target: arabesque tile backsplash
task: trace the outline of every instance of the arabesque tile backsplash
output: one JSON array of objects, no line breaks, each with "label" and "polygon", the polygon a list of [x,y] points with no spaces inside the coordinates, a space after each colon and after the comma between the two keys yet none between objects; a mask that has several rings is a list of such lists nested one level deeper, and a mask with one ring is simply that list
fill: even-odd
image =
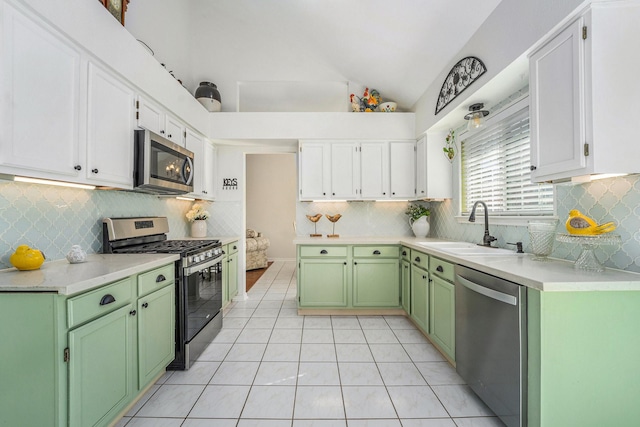
[{"label": "arabesque tile backsplash", "polygon": [[[192,202],[122,191],[93,191],[0,181],[0,267],[9,267],[9,256],[19,244],[26,244],[44,251],[48,259],[62,259],[73,244],[78,244],[90,252],[100,252],[102,244],[101,218],[109,217],[156,215],[169,217],[170,239],[189,235],[189,224],[184,217]],[[621,236],[623,243],[619,246],[603,246],[596,251],[597,257],[608,267],[640,272],[640,175],[634,175],[595,181],[584,185],[556,185],[557,216],[561,219],[557,230],[562,233],[569,209],[578,209],[598,222],[614,221],[618,226],[615,232]],[[333,215],[339,213],[344,216],[335,224],[335,233],[345,236],[411,236],[411,231],[406,214],[407,202],[388,202],[314,203],[298,202],[296,212],[297,235],[304,236],[314,231],[313,224],[304,215],[320,213]],[[483,228],[482,220],[474,224],[456,221],[457,206],[453,200],[426,203],[432,210],[430,236],[478,243],[482,236]],[[211,214],[208,223],[210,236],[243,236],[242,213],[242,202],[204,203]],[[525,252],[531,251],[526,226],[507,226],[490,224],[490,232],[498,238],[499,247],[507,247],[506,242],[523,241]],[[575,260],[582,249],[578,245],[555,242],[553,257]],[[325,217],[318,222],[318,233],[327,234],[332,233],[332,225]]]},{"label": "arabesque tile backsplash", "polygon": [[[189,235],[189,224],[185,217],[193,202],[123,191],[94,191],[6,181],[0,181],[0,268],[10,267],[9,258],[19,244],[25,244],[43,251],[48,260],[64,258],[72,245],[77,244],[90,253],[97,253],[102,251],[102,217],[151,216],[167,216],[169,220],[169,238],[179,238]],[[241,235],[240,203],[218,202],[205,204],[212,217],[208,221],[209,235],[226,236]]]}]

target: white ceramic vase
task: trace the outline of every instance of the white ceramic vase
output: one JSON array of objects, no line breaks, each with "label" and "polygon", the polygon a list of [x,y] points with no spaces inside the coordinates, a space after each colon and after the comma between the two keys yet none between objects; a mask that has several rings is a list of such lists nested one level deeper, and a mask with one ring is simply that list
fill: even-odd
[{"label": "white ceramic vase", "polygon": [[422,216],[416,220],[410,219],[410,225],[415,236],[418,237],[426,237],[428,234],[430,229],[430,225],[428,221],[428,216]]},{"label": "white ceramic vase", "polygon": [[207,224],[206,220],[196,220],[191,223],[191,237],[197,238],[201,238],[206,237],[207,233]]}]

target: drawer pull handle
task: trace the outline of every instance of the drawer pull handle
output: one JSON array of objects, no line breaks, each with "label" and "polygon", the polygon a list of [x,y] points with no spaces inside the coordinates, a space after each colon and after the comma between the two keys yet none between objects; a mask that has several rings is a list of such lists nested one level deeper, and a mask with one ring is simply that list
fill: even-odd
[{"label": "drawer pull handle", "polygon": [[107,305],[116,301],[116,299],[110,294],[105,294],[101,299],[99,305],[104,306],[102,305]]},{"label": "drawer pull handle", "polygon": [[162,282],[166,280],[166,277],[164,275],[160,274],[161,275],[158,275],[156,279],[156,283],[158,283]]},{"label": "drawer pull handle", "polygon": [[382,253],[378,250],[375,250],[373,253],[373,255],[379,255]]},{"label": "drawer pull handle", "polygon": [[320,254],[328,254],[327,250],[324,249],[320,251]]},{"label": "drawer pull handle", "polygon": [[233,250],[236,250],[237,248],[238,247],[234,245],[233,248]]},{"label": "drawer pull handle", "polygon": [[405,252],[404,250],[402,253],[403,256],[406,256],[407,254],[406,250]]},{"label": "drawer pull handle", "polygon": [[420,261],[421,263],[420,257],[416,257],[414,261],[419,263]]},{"label": "drawer pull handle", "polygon": [[438,265],[436,269],[436,271],[440,272],[441,273],[445,272],[444,271],[443,267],[440,265]]},{"label": "drawer pull handle", "polygon": [[129,314],[132,316],[135,316],[137,313],[137,311],[135,310],[131,310]]},{"label": "drawer pull handle", "polygon": [[142,308],[148,308],[149,304],[146,302],[142,304]]}]

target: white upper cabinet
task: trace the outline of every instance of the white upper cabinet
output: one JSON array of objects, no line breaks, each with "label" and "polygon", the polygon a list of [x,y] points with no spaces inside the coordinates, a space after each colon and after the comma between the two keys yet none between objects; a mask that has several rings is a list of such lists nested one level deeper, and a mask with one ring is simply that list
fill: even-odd
[{"label": "white upper cabinet", "polygon": [[359,174],[360,160],[357,143],[332,143],[331,148],[331,197],[339,199],[355,199],[358,195]]},{"label": "white upper cabinet", "polygon": [[[416,199],[441,199],[452,198],[453,194],[453,188],[452,184],[453,172],[452,165],[443,154],[442,148],[444,144],[440,144],[435,141],[427,142],[427,137],[425,135],[416,142]],[[441,141],[444,141],[444,134]]]},{"label": "white upper cabinet", "polygon": [[217,195],[217,151],[215,146],[206,140],[204,142],[204,181],[203,192],[206,198],[213,201]]},{"label": "white upper cabinet", "polygon": [[34,17],[30,17],[5,2],[0,7],[2,15],[0,73],[2,142],[0,146],[0,171],[7,173],[25,174],[25,169],[30,175],[45,178],[58,178],[75,179],[84,166],[79,158],[80,107],[81,68],[82,64],[80,52],[52,29]]},{"label": "white upper cabinet", "polygon": [[299,152],[299,190],[300,200],[326,199],[331,188],[330,179],[331,169],[330,165],[331,161],[330,149],[330,145],[325,143],[305,143],[300,143]]},{"label": "white upper cabinet", "polygon": [[390,187],[390,198],[410,199],[414,198],[416,194],[416,147],[414,141],[393,141],[389,143]]},{"label": "white upper cabinet", "polygon": [[95,181],[100,184],[111,183],[121,188],[132,188],[133,160],[134,113],[135,95],[132,89],[94,64],[90,63],[88,73],[88,93],[86,163],[85,173],[88,181]]},{"label": "white upper cabinet", "polygon": [[186,148],[194,153],[194,190],[191,194],[198,198],[209,200],[213,200],[215,196],[215,192],[214,171],[216,159],[215,154],[215,148],[201,136],[190,129],[186,128]]},{"label": "white upper cabinet", "polygon": [[389,146],[388,142],[363,142],[360,146],[360,169],[361,173],[360,178],[360,198],[372,200],[389,198]]},{"label": "white upper cabinet", "polygon": [[374,141],[370,142],[342,141],[305,141],[300,143],[299,170],[300,200],[319,200],[324,199],[347,200],[363,200],[410,199],[414,198],[416,181],[415,172],[415,141]]},{"label": "white upper cabinet", "polygon": [[151,131],[162,136],[179,145],[185,147],[185,135],[186,127],[175,117],[169,113],[163,108],[149,99],[143,96],[138,96],[137,103],[137,126]]},{"label": "white upper cabinet", "polygon": [[572,17],[549,39],[541,41],[540,46],[530,56],[531,153],[532,167],[532,181],[537,182],[563,180],[583,175],[606,173],[640,173],[640,147],[637,143],[636,105],[640,89],[638,76],[637,42],[640,38],[640,2],[595,2]]}]

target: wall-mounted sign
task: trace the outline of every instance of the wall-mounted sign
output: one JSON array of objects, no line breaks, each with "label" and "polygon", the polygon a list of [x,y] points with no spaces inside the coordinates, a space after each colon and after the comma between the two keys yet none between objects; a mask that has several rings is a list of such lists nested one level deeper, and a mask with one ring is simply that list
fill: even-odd
[{"label": "wall-mounted sign", "polygon": [[459,61],[451,70],[447,76],[442,86],[437,102],[435,112],[436,115],[443,109],[457,96],[461,93],[479,77],[486,72],[486,68],[482,61],[475,57],[466,57]]},{"label": "wall-mounted sign", "polygon": [[238,179],[236,178],[223,178],[223,190],[234,190],[238,189]]}]

